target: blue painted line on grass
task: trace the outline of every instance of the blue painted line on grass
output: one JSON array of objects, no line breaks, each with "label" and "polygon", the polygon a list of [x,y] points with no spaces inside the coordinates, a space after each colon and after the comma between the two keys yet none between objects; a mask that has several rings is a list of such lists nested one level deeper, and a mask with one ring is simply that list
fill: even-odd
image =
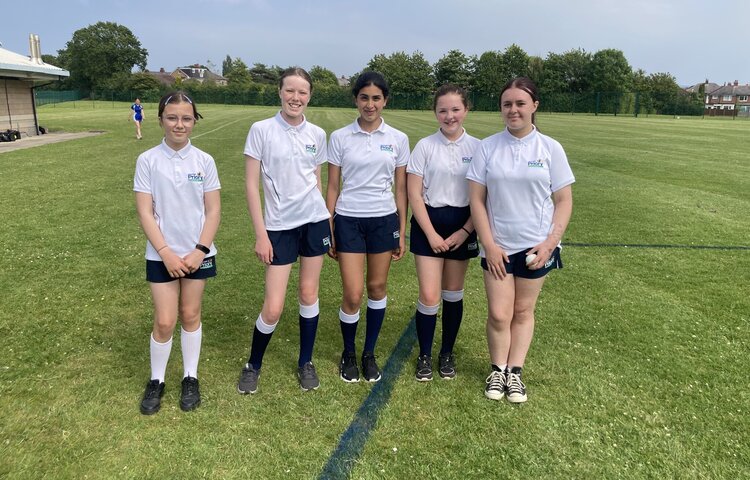
[{"label": "blue painted line on grass", "polygon": [[377,422],[379,414],[389,399],[396,381],[416,341],[416,332],[415,321],[412,317],[389,357],[382,371],[382,379],[375,384],[356,413],[350,425],[342,435],[338,445],[320,474],[318,478],[322,480],[341,480],[348,479],[352,470]]},{"label": "blue painted line on grass", "polygon": [[637,244],[615,243],[588,243],[566,242],[565,241],[564,246],[585,247],[612,247],[635,248],[675,249],[688,249],[711,250],[750,250],[750,246],[736,245],[728,245],[724,246],[720,245],[691,245],[669,244]]}]

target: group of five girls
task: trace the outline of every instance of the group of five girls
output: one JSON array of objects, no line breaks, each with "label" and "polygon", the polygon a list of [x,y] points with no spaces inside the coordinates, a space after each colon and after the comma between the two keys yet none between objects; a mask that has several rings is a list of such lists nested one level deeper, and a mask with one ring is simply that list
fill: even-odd
[{"label": "group of five girls", "polygon": [[[440,378],[451,379],[457,375],[453,350],[463,315],[463,286],[470,259],[480,254],[488,303],[487,338],[492,363],[484,394],[494,400],[527,401],[521,373],[534,329],[534,308],[546,274],[560,266],[560,242],[572,211],[571,183],[575,182],[562,146],[536,129],[533,117],[539,103],[535,85],[525,77],[511,81],[501,90],[500,108],[506,129],[480,142],[462,127],[470,107],[464,89],[446,84],[436,91],[433,108],[440,129],[418,142],[411,154],[407,135],[385,123],[381,115],[390,93],[381,74],[366,71],[357,78],[352,90],[359,115],[354,122],[332,133],[327,144],[324,130],[308,122],[304,114],[314,88],[309,74],[299,67],[284,70],[279,82],[280,110],[274,117],[252,124],[244,146],[247,202],[255,233],[255,255],[265,264],[264,301],[253,330],[249,357],[242,369],[236,389],[243,394],[257,393],[264,354],[281,316],[292,266],[299,259],[299,333],[298,381],[303,391],[314,390],[321,385],[312,358],[319,317],[318,282],[326,254],[338,262],[343,288],[339,316],[343,347],[338,372],[344,382],[378,382],[382,376],[374,351],[387,309],[387,279],[391,264],[405,255],[407,204],[411,204],[410,250],[414,256],[420,289],[415,316],[419,350],[414,377],[421,382],[433,379],[432,344],[442,299],[442,338],[437,367]],[[206,278],[216,275],[214,236],[219,225],[219,183],[213,158],[190,144],[189,133],[200,116],[189,96],[179,92],[161,98],[158,113],[165,140],[138,158],[135,181],[137,212],[147,239],[147,269],[155,310],[151,347],[151,375],[141,403],[142,414],[158,412],[173,330],[180,317],[184,371],[180,407],[187,412],[200,404],[197,371],[201,335],[200,308]],[[363,292],[367,293],[364,342],[359,359],[354,348]],[[323,190],[320,169],[328,162],[328,189]]]}]

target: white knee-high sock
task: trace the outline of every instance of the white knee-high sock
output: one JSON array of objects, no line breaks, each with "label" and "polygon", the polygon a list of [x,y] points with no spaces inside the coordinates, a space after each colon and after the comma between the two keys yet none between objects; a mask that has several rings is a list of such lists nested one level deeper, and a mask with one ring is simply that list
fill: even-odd
[{"label": "white knee-high sock", "polygon": [[161,382],[164,382],[165,373],[172,346],[172,337],[166,342],[160,343],[155,340],[152,332],[150,339],[150,352],[151,374],[151,380],[157,379]]},{"label": "white knee-high sock", "polygon": [[187,332],[181,326],[181,343],[184,371],[183,378],[189,376],[197,379],[197,372],[202,340],[202,324],[200,324],[198,328],[192,332]]}]

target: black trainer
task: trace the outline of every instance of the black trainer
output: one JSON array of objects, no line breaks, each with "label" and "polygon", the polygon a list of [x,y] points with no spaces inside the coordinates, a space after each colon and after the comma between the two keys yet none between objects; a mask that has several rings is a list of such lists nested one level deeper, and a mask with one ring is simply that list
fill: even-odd
[{"label": "black trainer", "polygon": [[447,353],[445,354],[440,354],[439,359],[439,373],[441,378],[448,380],[454,379],[456,376],[455,363],[455,359],[452,353]]},{"label": "black trainer", "polygon": [[425,354],[418,356],[415,376],[418,381],[423,382],[431,381],[433,379],[432,366],[432,360],[431,356]]},{"label": "black trainer", "polygon": [[485,396],[490,399],[495,400],[501,400],[505,394],[506,388],[506,376],[505,372],[499,371],[493,369],[490,374],[486,379]]},{"label": "black trainer", "polygon": [[312,362],[308,362],[298,369],[298,377],[301,389],[304,391],[314,390],[318,388],[320,384],[315,368]]},{"label": "black trainer", "polygon": [[260,372],[254,368],[251,364],[247,363],[243,368],[238,383],[237,389],[240,394],[253,394],[257,391]]},{"label": "black trainer", "polygon": [[361,363],[364,377],[366,381],[371,382],[378,382],[381,378],[381,372],[376,362],[375,355],[371,352],[363,352],[361,359]]},{"label": "black trainer", "polygon": [[344,381],[350,383],[359,382],[360,378],[359,371],[356,361],[356,356],[354,352],[343,351],[341,357],[340,366],[339,364],[340,378]]},{"label": "black trainer", "polygon": [[527,401],[526,388],[521,379],[522,371],[522,367],[512,367],[510,371],[506,375],[507,379],[506,384],[506,396],[508,401],[512,403],[522,403]]},{"label": "black trainer", "polygon": [[184,411],[190,411],[196,408],[200,405],[201,401],[198,378],[188,376],[183,378],[182,383],[182,388],[180,400],[180,408]]},{"label": "black trainer", "polygon": [[159,382],[158,378],[149,381],[146,386],[142,401],[140,405],[140,410],[143,415],[151,415],[157,413],[160,409],[161,398],[164,394],[165,384],[164,382]]}]

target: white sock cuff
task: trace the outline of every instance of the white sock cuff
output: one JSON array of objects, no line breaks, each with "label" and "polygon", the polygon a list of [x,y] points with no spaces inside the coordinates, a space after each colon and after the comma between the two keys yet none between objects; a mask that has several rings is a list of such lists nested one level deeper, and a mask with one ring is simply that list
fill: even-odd
[{"label": "white sock cuff", "polygon": [[202,322],[195,331],[190,332],[186,331],[181,325],[180,330],[181,337],[184,336],[194,336],[201,335],[202,333]]},{"label": "white sock cuff", "polygon": [[439,305],[429,306],[424,305],[421,301],[417,301],[417,311],[425,315],[435,315],[437,314],[439,309]]},{"label": "white sock cuff", "polygon": [[375,300],[368,298],[367,304],[368,308],[373,309],[385,309],[387,305],[387,301],[388,297],[386,295],[383,299],[379,300]]},{"label": "white sock cuff", "polygon": [[319,315],[319,301],[320,300],[316,299],[315,303],[311,305],[307,305],[299,304],[299,315],[305,318],[312,318]]},{"label": "white sock cuff", "polygon": [[171,346],[172,342],[172,337],[167,341],[162,343],[155,340],[153,336],[153,332],[152,331],[150,338],[151,342],[156,345],[161,346],[167,346],[167,345]]},{"label": "white sock cuff", "polygon": [[266,324],[263,320],[261,315],[259,314],[255,325],[261,333],[265,334],[269,334],[273,333],[276,327],[276,324],[270,325]]},{"label": "white sock cuff", "polygon": [[359,310],[353,314],[347,314],[342,310],[340,308],[339,313],[339,317],[341,322],[349,324],[353,324],[358,322],[360,317],[360,312]]},{"label": "white sock cuff", "polygon": [[463,299],[464,293],[464,289],[456,291],[444,290],[441,291],[441,296],[444,301],[453,302],[457,302]]}]

